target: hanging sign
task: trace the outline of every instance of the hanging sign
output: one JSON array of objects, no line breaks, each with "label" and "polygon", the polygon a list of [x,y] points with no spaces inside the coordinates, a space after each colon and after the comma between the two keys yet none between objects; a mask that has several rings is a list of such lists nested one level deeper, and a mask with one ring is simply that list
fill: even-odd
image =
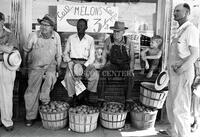
[{"label": "hanging sign", "polygon": [[105,6],[87,5],[57,5],[57,31],[64,32],[75,32],[77,31],[76,26],[77,20],[81,18],[83,18],[87,20],[88,22],[88,27],[87,32],[102,33],[106,33],[113,32],[110,30],[110,26],[113,26],[115,21],[119,20],[118,19],[118,8],[116,7]]}]

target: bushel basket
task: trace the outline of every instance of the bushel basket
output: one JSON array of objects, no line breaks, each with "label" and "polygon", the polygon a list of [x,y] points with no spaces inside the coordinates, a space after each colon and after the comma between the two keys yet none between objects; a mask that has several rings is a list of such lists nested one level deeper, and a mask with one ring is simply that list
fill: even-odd
[{"label": "bushel basket", "polygon": [[43,127],[46,129],[56,130],[64,128],[66,126],[67,122],[68,111],[66,110],[59,112],[43,112],[40,108],[39,111],[42,121]]},{"label": "bushel basket", "polygon": [[76,132],[87,133],[85,132],[90,132],[96,129],[97,127],[97,122],[99,114],[99,112],[91,114],[80,114],[74,113],[69,111],[69,128],[74,131]]},{"label": "bushel basket", "polygon": [[[124,127],[127,114],[127,111],[115,113],[114,112],[110,112],[101,110],[100,115],[100,121],[102,126],[109,129],[119,129],[123,127]],[[116,103],[121,104],[123,103],[113,102],[108,102],[111,103],[115,104]]]},{"label": "bushel basket", "polygon": [[148,107],[159,109],[161,109],[162,108],[164,103],[167,96],[168,90],[169,89],[165,88],[164,89],[159,91],[154,88],[154,83],[144,82],[142,82],[140,88],[140,102],[144,105]]},{"label": "bushel basket", "polygon": [[155,124],[157,113],[158,112],[156,109],[155,111],[147,112],[146,111],[140,112],[132,111],[130,112],[132,125],[136,128],[139,129],[146,129],[153,128]]}]

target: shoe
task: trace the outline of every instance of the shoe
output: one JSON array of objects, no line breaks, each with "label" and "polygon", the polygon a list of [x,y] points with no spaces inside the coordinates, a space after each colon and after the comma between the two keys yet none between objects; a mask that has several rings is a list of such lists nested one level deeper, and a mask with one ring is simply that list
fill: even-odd
[{"label": "shoe", "polygon": [[6,131],[11,132],[9,131],[13,131],[14,127],[15,126],[7,126],[9,127],[4,127]]},{"label": "shoe", "polygon": [[199,126],[197,122],[194,122],[191,126],[191,132],[194,132],[198,129],[198,125]]},{"label": "shoe", "polygon": [[0,127],[4,126],[3,125],[0,121]]},{"label": "shoe", "polygon": [[27,127],[31,127],[33,124],[34,120],[27,120],[26,119],[25,124]]},{"label": "shoe", "polygon": [[169,134],[167,130],[159,130],[159,133],[165,135],[170,136],[170,132]]}]

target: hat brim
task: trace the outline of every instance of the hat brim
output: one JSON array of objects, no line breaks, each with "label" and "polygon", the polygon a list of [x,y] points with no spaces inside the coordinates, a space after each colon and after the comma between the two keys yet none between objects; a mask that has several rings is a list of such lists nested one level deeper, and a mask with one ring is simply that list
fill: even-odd
[{"label": "hat brim", "polygon": [[111,31],[112,30],[120,31],[128,29],[128,27],[121,28],[119,29],[120,28],[110,27]]},{"label": "hat brim", "polygon": [[51,26],[55,27],[55,24],[52,24],[50,21],[42,19],[37,19],[37,20],[40,25],[42,21],[49,23]]},{"label": "hat brim", "polygon": [[11,52],[17,52],[15,53],[19,54],[20,58],[20,60],[18,64],[19,65],[11,66],[8,62],[8,58],[9,54],[8,53],[4,53],[3,55],[4,63],[5,67],[10,70],[13,71],[18,69],[20,65],[22,60],[20,54],[18,50],[15,50]]},{"label": "hat brim", "polygon": [[158,76],[156,79],[155,84],[154,85],[156,90],[161,90],[168,86],[169,78],[168,72],[166,71],[162,71]]}]

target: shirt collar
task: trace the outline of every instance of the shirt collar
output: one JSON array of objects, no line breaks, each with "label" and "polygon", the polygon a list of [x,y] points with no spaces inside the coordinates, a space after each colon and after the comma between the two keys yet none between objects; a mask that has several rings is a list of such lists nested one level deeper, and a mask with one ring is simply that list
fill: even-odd
[{"label": "shirt collar", "polygon": [[[75,37],[79,39],[78,34],[77,32],[75,36]],[[83,38],[86,39],[86,35],[88,34],[85,34]]]},{"label": "shirt collar", "polygon": [[189,21],[187,21],[181,25],[177,30],[179,32],[186,27],[191,24]]},{"label": "shirt collar", "polygon": [[[43,37],[40,30],[39,32],[38,30],[38,37],[41,38]],[[51,38],[54,39],[55,37],[55,33],[56,32],[52,31],[52,35]]]}]

